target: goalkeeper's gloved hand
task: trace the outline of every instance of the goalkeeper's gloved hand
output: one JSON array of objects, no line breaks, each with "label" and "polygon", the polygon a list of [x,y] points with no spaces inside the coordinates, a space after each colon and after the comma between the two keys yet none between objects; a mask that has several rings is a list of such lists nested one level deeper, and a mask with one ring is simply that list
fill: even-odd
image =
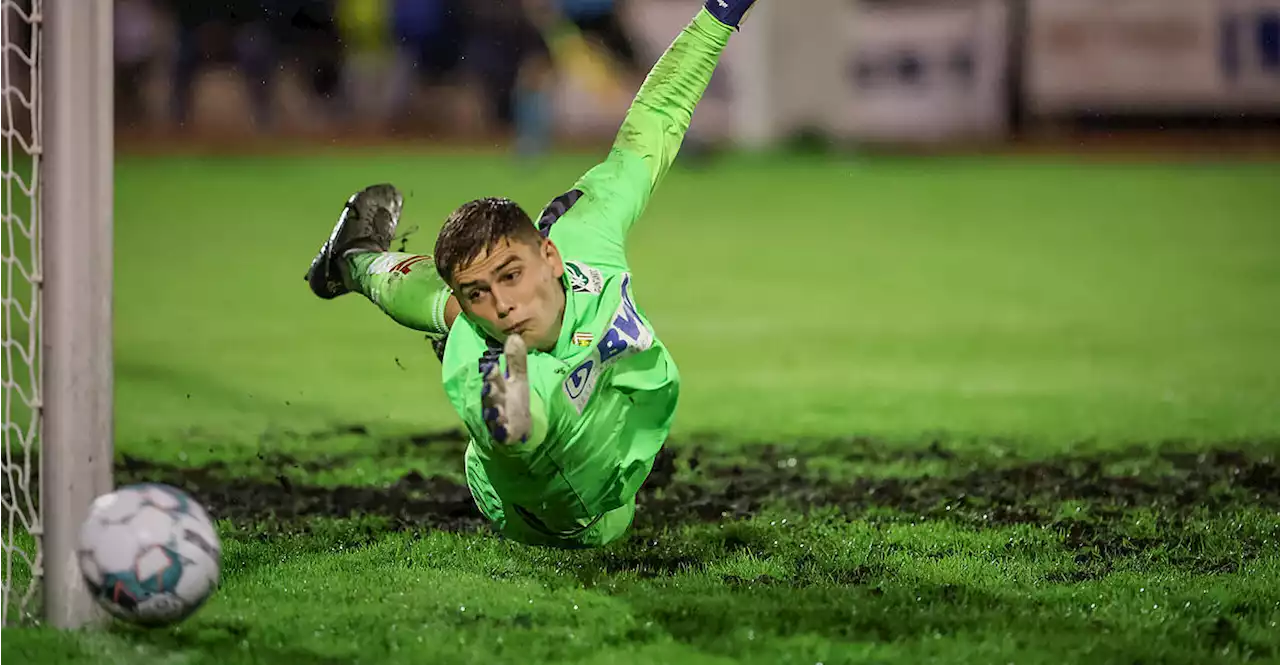
[{"label": "goalkeeper's gloved hand", "polygon": [[[721,22],[735,29],[739,29],[744,21],[747,14],[754,4],[756,0],[706,0],[705,7],[709,13]],[[789,0],[794,2],[799,0]]]},{"label": "goalkeeper's gloved hand", "polygon": [[484,376],[482,391],[482,417],[491,436],[500,444],[517,444],[527,442],[532,429],[532,419],[530,409],[530,388],[528,378],[527,346],[519,335],[511,335],[507,340],[503,351],[506,361],[506,372],[502,370],[497,360],[486,355],[482,369]]}]

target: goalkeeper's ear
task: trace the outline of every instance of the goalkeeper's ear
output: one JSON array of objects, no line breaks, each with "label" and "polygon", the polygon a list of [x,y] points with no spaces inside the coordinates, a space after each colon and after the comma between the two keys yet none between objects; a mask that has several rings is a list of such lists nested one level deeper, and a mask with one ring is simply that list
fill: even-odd
[{"label": "goalkeeper's ear", "polygon": [[755,3],[755,0],[706,0],[705,5],[706,10],[719,21],[736,30],[740,29],[750,11]]}]

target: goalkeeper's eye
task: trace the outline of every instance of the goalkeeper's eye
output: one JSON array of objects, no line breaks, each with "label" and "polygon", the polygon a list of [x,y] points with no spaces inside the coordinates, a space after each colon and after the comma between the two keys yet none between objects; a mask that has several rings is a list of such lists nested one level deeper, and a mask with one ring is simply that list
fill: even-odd
[{"label": "goalkeeper's eye", "polygon": [[517,280],[521,274],[519,270],[515,270],[506,274],[502,277],[502,281],[509,283],[511,283]]}]

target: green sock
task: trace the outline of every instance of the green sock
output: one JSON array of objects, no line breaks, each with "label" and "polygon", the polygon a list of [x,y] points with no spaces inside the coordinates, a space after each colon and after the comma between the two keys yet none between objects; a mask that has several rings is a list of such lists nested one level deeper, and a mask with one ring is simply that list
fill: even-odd
[{"label": "green sock", "polygon": [[349,272],[357,289],[395,321],[408,328],[429,333],[443,334],[448,332],[444,310],[452,292],[438,275],[431,257],[401,252],[363,252],[346,257]]}]

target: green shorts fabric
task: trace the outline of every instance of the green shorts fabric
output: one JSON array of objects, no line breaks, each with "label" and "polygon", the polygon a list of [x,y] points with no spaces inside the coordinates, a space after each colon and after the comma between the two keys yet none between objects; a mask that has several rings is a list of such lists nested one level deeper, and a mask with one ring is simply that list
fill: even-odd
[{"label": "green shorts fabric", "polygon": [[636,510],[636,500],[634,495],[628,503],[614,510],[598,515],[573,531],[556,532],[548,529],[526,511],[502,499],[485,476],[484,470],[469,447],[465,460],[465,470],[468,487],[480,511],[502,535],[526,545],[566,549],[584,549],[600,547],[618,540],[625,535],[632,523]]}]

